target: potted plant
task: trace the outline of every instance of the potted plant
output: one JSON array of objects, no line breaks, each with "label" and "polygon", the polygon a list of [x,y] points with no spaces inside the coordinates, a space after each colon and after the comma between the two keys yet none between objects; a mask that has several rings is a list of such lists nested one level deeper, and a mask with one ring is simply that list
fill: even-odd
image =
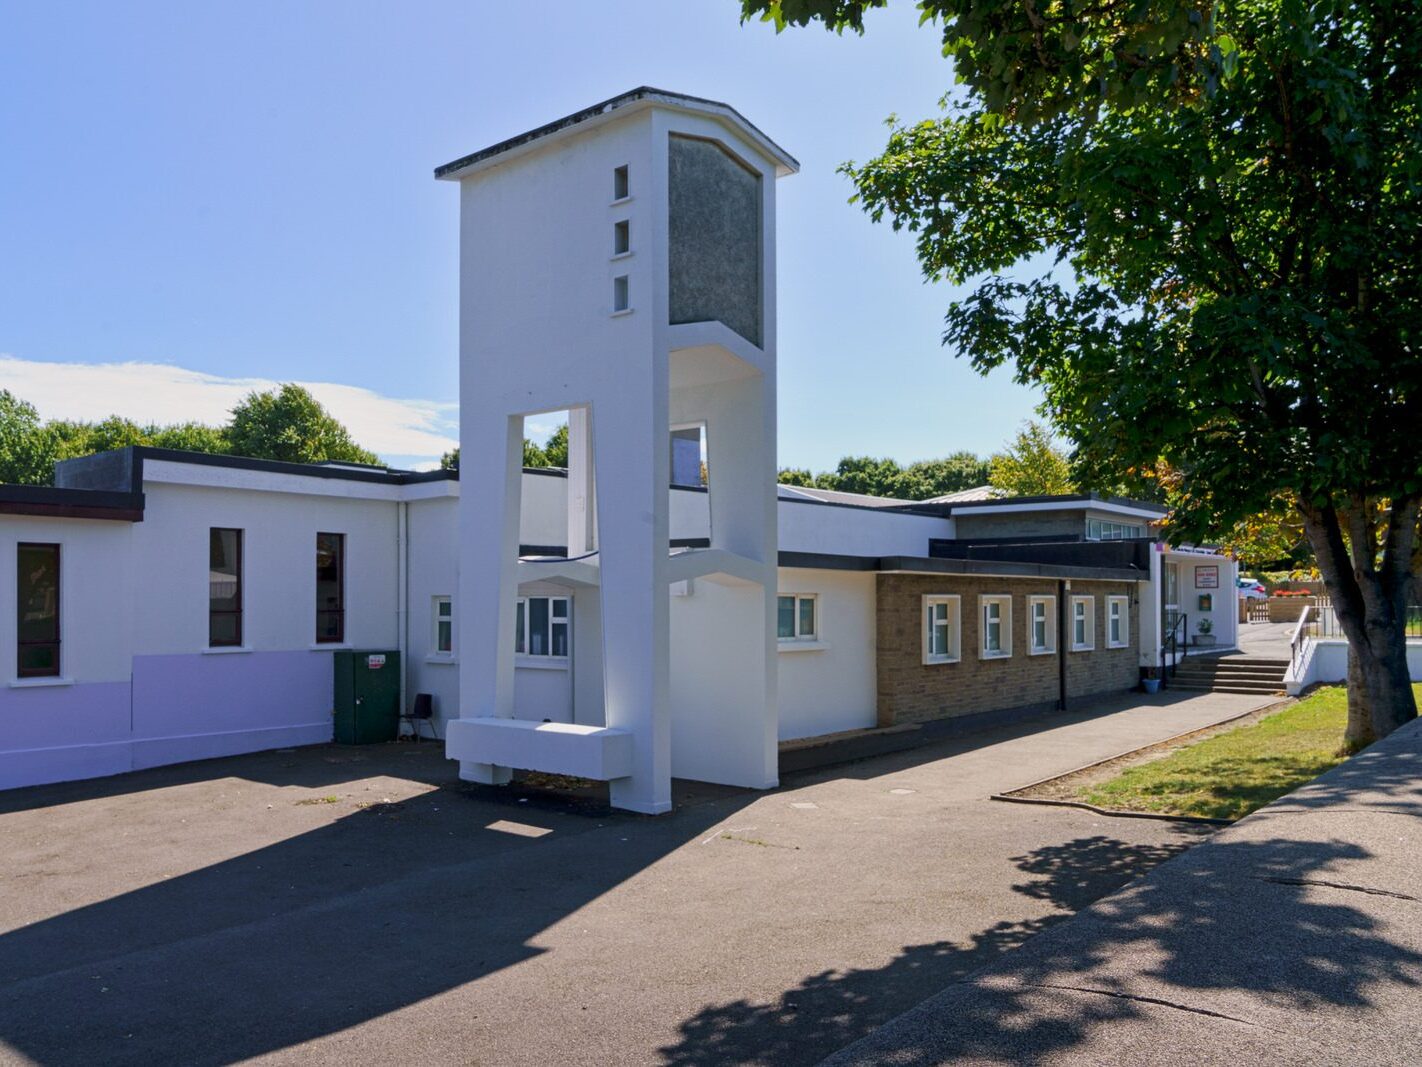
[{"label": "potted plant", "polygon": [[1214,646],[1216,639],[1212,633],[1213,627],[1213,620],[1207,617],[1198,619],[1197,632],[1194,644],[1203,647]]},{"label": "potted plant", "polygon": [[1160,669],[1156,667],[1148,667],[1143,669],[1141,684],[1144,691],[1149,694],[1154,694],[1158,692],[1161,684]]}]

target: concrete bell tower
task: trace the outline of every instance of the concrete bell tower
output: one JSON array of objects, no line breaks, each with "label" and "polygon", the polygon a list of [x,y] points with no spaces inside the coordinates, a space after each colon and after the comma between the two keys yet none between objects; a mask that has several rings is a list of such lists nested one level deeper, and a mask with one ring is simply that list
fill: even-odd
[{"label": "concrete bell tower", "polygon": [[[461,198],[461,446],[460,577],[457,603],[460,718],[450,723],[446,750],[468,780],[498,784],[520,767],[605,779],[615,806],[653,814],[670,809],[672,776],[753,787],[777,784],[775,595],[777,568],[774,206],[776,179],[799,169],[795,160],[727,105],[642,87],[439,168],[436,177],[459,182]],[[514,716],[515,606],[521,585],[551,579],[575,588],[575,657],[581,677],[572,724]],[[519,559],[523,418],[569,411],[568,543],[566,559]]]}]

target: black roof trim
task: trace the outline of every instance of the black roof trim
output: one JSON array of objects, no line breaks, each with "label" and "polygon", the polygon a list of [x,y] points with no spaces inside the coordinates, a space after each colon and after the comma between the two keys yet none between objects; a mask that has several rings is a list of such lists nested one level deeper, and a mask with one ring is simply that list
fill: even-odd
[{"label": "black roof trim", "polygon": [[5,484],[0,484],[0,514],[138,522],[144,518],[144,497],[142,493],[117,492],[105,490]]},{"label": "black roof trim", "polygon": [[141,491],[143,479],[143,463],[148,460],[359,482],[370,484],[403,485],[458,480],[458,470],[444,469],[420,472],[326,464],[306,464],[142,446],[130,447],[62,461],[56,464],[56,477],[64,483],[63,488],[99,489],[134,492]]},{"label": "black roof trim", "polygon": [[1004,577],[1126,581],[1133,582],[1147,580],[1148,572],[1132,568],[1093,567],[994,560],[971,560],[892,556],[879,559],[880,571],[902,571],[923,573]]},{"label": "black roof trim", "polygon": [[1087,567],[1003,561],[964,560],[898,556],[876,557],[810,552],[780,551],[777,564],[782,567],[869,572],[909,572],[966,576],[984,576],[1010,578],[1042,578],[1139,582],[1147,579],[1149,573],[1129,568]]},{"label": "black roof trim", "polygon": [[437,179],[597,117],[605,113],[649,97],[662,97],[691,104],[707,105],[727,110],[767,142],[798,168],[798,163],[794,158],[736,110],[722,102],[659,89],[648,86],[642,86],[487,147],[435,168],[434,175]]},{"label": "black roof trim", "polygon": [[1107,496],[1094,492],[1086,493],[1005,497],[984,500],[947,502],[940,505],[949,511],[960,509],[1005,507],[1024,504],[1059,503],[1066,507],[1079,506],[1088,507],[1094,503],[1119,505],[1166,515],[1171,510],[1163,505],[1123,497]]}]

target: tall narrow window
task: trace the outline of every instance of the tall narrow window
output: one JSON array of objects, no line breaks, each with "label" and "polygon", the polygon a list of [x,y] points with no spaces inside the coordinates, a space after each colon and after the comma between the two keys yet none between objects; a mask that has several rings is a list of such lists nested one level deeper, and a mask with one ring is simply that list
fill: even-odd
[{"label": "tall narrow window", "polygon": [[341,643],[345,640],[344,619],[345,536],[338,533],[317,533],[316,538],[316,642],[321,643]]},{"label": "tall narrow window", "polygon": [[630,221],[622,220],[614,223],[614,255],[622,255],[630,252]]},{"label": "tall narrow window", "polygon": [[436,596],[433,600],[433,646],[435,654],[448,656],[453,654],[452,625],[452,602],[449,596]]},{"label": "tall narrow window", "polygon": [[211,528],[210,533],[209,587],[209,646],[214,647],[232,647],[242,645],[242,531],[237,529]]},{"label": "tall narrow window", "polygon": [[1011,612],[1011,597],[1006,595],[985,595],[980,598],[980,654],[982,658],[1001,658],[1010,657],[1012,653]]},{"label": "tall narrow window", "polygon": [[60,675],[60,615],[59,611],[60,549],[59,544],[21,543],[17,546],[17,677],[51,677]]},{"label": "tall narrow window", "polygon": [[1056,624],[1055,597],[1047,596],[1033,596],[1029,598],[1030,644],[1030,654],[1035,655],[1051,654],[1056,651]]},{"label": "tall narrow window", "polygon": [[630,196],[629,175],[628,165],[622,165],[614,168],[614,184],[613,197],[614,201],[624,200]]},{"label": "tall narrow window", "polygon": [[615,277],[613,283],[613,313],[627,311],[630,307],[629,280],[627,275]]},{"label": "tall narrow window", "polygon": [[955,595],[925,596],[923,600],[923,664],[955,663],[960,660],[960,598]]},{"label": "tall narrow window", "polygon": [[1094,610],[1095,598],[1088,596],[1077,596],[1072,598],[1072,651],[1088,651],[1094,649],[1095,631]]},{"label": "tall narrow window", "polygon": [[1129,598],[1125,596],[1110,596],[1108,600],[1108,625],[1107,630],[1108,648],[1123,648],[1130,644],[1129,617]]}]

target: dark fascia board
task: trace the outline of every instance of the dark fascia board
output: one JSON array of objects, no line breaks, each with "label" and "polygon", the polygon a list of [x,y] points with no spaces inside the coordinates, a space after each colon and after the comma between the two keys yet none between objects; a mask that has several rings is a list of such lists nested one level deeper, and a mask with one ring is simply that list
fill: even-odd
[{"label": "dark fascia board", "polygon": [[77,489],[21,485],[0,484],[0,514],[136,522],[142,521],[144,516],[144,494],[90,489]]},{"label": "dark fascia board", "polygon": [[871,572],[878,570],[879,558],[841,554],[788,551],[778,552],[778,565],[782,567],[813,569]]},{"label": "dark fascia board", "polygon": [[1134,582],[1147,580],[1149,573],[1133,568],[1088,567],[989,560],[971,560],[892,556],[879,559],[879,570],[887,571],[1008,577],[1125,581]]},{"label": "dark fascia board", "polygon": [[947,575],[1125,581],[1134,582],[1147,580],[1148,573],[1130,568],[1109,568],[1062,566],[995,561],[943,559],[899,556],[877,557],[808,552],[780,551],[778,559],[779,566],[796,568],[878,572],[904,572]]},{"label": "dark fascia board", "polygon": [[126,473],[127,484],[121,488],[117,485],[105,486],[112,491],[139,492],[143,483],[143,465],[146,460],[172,462],[192,465],[391,485],[417,484],[459,479],[457,470],[443,469],[424,472],[402,471],[368,467],[353,467],[295,463],[255,459],[244,457],[141,446],[131,447],[60,462],[55,468],[61,471],[66,463],[75,464],[76,468],[98,457],[109,458],[126,457],[116,464],[107,464],[109,470],[120,468]]},{"label": "dark fascia board", "polygon": [[939,505],[949,511],[957,509],[987,509],[1025,504],[1057,503],[1062,505],[1064,509],[1077,507],[1088,508],[1094,503],[1114,504],[1165,515],[1171,510],[1164,505],[1121,497],[1107,496],[1094,492],[1087,493],[1006,497],[986,500],[951,502]]},{"label": "dark fascia board", "polygon": [[647,86],[641,86],[599,103],[583,109],[435,168],[433,177],[441,179],[471,166],[590,120],[606,113],[647,98],[664,98],[670,101],[724,109],[759,136],[797,170],[800,164],[793,157],[733,108],[723,102],[658,89]]}]

